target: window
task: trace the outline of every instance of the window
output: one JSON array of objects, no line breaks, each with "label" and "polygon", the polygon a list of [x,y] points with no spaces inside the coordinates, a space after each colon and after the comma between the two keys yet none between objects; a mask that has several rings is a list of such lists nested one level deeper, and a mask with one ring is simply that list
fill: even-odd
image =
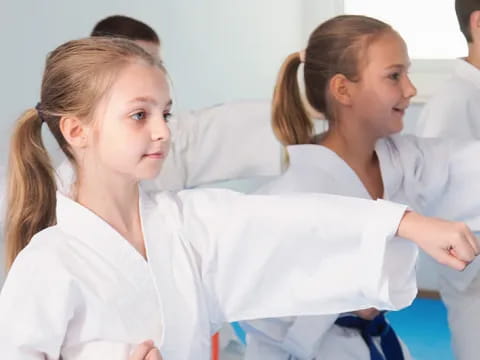
[{"label": "window", "polygon": [[383,0],[344,0],[344,12],[350,14],[363,14],[384,20],[395,28],[402,36],[408,44],[411,59],[448,59],[457,58],[465,55],[467,51],[466,43],[459,29],[454,8],[454,0],[403,0],[400,5],[392,6],[392,2]]},{"label": "window", "polygon": [[425,101],[438,85],[448,79],[453,59],[467,55],[467,46],[464,38],[459,29],[454,8],[454,0],[405,0],[396,2],[381,0],[333,0],[346,14],[360,14],[374,17],[382,20],[393,26],[404,38],[409,48],[409,54],[412,60],[411,77],[418,89],[418,94],[414,101],[421,102]]}]

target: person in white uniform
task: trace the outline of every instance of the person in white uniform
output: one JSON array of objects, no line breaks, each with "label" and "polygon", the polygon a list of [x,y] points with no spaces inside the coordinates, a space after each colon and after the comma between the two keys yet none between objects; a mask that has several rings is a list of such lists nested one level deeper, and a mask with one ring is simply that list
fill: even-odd
[{"label": "person in white uniform", "polygon": [[[210,337],[224,322],[258,318],[337,313],[371,306],[396,310],[409,305],[415,296],[414,267],[417,244],[437,259],[461,271],[479,253],[479,246],[466,224],[425,217],[394,203],[319,194],[303,194],[278,196],[246,195],[226,190],[196,190],[168,193],[145,194],[137,182],[158,176],[169,145],[168,119],[172,103],[164,69],[152,56],[129,40],[89,38],[64,43],[49,55],[42,83],[40,100],[35,109],[28,109],[17,122],[11,142],[6,235],[9,271],[0,295],[0,354],[10,360],[59,359],[127,359],[132,345],[151,338],[165,359],[187,360],[207,360],[210,353]],[[56,192],[55,176],[41,138],[42,124],[47,125],[76,170],[76,181],[68,191]],[[285,262],[294,252],[296,260],[287,267]],[[414,241],[395,239],[395,234]],[[350,269],[339,275],[338,267]]]},{"label": "person in white uniform", "polygon": [[467,42],[468,48],[468,56],[454,61],[453,73],[448,81],[436,92],[432,96],[423,107],[416,128],[417,135],[428,137],[443,137],[467,139],[480,139],[480,133],[480,4],[480,0],[455,0],[456,13],[460,28]]},{"label": "person in white uniform", "polygon": [[[478,161],[480,143],[462,144],[434,139],[428,140],[407,136],[394,135],[402,130],[404,113],[416,91],[408,76],[409,60],[406,46],[400,35],[387,24],[372,18],[361,16],[338,16],[320,25],[311,35],[306,50],[289,56],[283,64],[274,93],[272,125],[278,139],[287,147],[289,166],[285,173],[258,192],[269,194],[304,192],[318,192],[351,196],[368,199],[387,199],[407,204],[416,211],[447,216],[452,219],[462,219],[476,231],[480,230],[480,188],[480,165]],[[248,332],[246,360],[293,359],[378,360],[411,359],[408,349],[398,338],[386,320],[381,307],[325,316],[254,320],[241,324]],[[329,130],[316,136],[302,101],[296,73],[303,63],[305,90],[308,101],[317,111],[324,113],[329,121]],[[337,268],[337,278],[354,269],[360,270],[361,265],[353,261]],[[390,266],[400,268],[403,261],[395,256],[393,247]],[[398,243],[398,252],[405,245]],[[294,254],[287,262],[296,260]]]},{"label": "person in white uniform", "polygon": [[[458,138],[463,140],[480,139],[480,0],[455,0],[456,13],[459,25],[468,45],[468,56],[454,61],[453,73],[450,78],[424,105],[417,124],[416,134],[420,136],[431,137]],[[456,360],[474,360],[478,359],[479,348],[476,336],[480,331],[480,275],[480,262],[476,261],[468,272],[461,274],[455,274],[443,268],[438,268],[438,278],[440,294],[447,308],[449,325],[452,335],[452,345]]]}]

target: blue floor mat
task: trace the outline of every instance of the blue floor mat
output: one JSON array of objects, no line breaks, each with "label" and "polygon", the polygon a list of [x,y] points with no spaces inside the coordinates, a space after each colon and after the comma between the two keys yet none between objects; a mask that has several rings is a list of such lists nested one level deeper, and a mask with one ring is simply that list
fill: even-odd
[{"label": "blue floor mat", "polygon": [[440,300],[422,299],[416,299],[412,306],[400,311],[387,313],[387,317],[398,335],[408,347],[412,355],[415,360],[454,360],[450,342],[450,334],[447,321],[446,309],[444,305]]},{"label": "blue floor mat", "polygon": [[[446,309],[444,305],[440,300],[422,299],[416,299],[411,306],[401,311],[391,312],[387,313],[387,317],[397,334],[408,347],[412,355],[415,360],[455,360],[450,345],[450,334],[447,321]],[[232,323],[235,333],[243,344],[245,344],[245,333],[237,323]]]}]

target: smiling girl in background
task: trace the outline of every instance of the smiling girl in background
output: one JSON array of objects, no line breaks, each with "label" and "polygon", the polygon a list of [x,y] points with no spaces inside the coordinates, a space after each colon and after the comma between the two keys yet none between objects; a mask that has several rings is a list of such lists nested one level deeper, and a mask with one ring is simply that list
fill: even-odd
[{"label": "smiling girl in background", "polygon": [[[290,55],[283,64],[274,93],[272,123],[276,136],[287,148],[289,160],[288,171],[258,192],[266,194],[275,194],[301,192],[320,192],[369,199],[384,199],[408,204],[411,209],[423,213],[464,221],[475,231],[480,231],[480,143],[459,143],[397,135],[402,130],[404,113],[416,91],[408,76],[410,63],[405,42],[398,33],[387,24],[369,17],[344,15],[333,18],[320,25],[311,35],[306,50]],[[272,359],[399,360],[411,358],[407,349],[397,337],[384,317],[383,306],[369,309],[366,304],[352,311],[324,316],[258,320],[243,324],[248,333],[246,359]],[[301,63],[303,67],[306,97],[313,109],[324,114],[329,124],[327,132],[317,135],[303,105],[297,80],[297,72]],[[405,260],[395,257],[409,245],[402,241],[393,243],[391,257],[384,267],[399,268],[405,266]],[[335,279],[346,277],[353,271],[362,271],[362,264],[352,260],[350,264],[336,267]],[[365,261],[374,261],[375,256],[365,252]],[[362,294],[354,302],[362,303]],[[293,255],[287,263],[296,261]]]}]

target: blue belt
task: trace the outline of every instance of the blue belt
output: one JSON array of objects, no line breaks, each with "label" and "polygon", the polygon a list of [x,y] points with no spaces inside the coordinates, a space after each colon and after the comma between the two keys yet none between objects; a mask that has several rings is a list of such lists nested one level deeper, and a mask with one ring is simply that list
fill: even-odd
[{"label": "blue belt", "polygon": [[[370,350],[370,360],[404,360],[402,349],[399,341],[394,331],[385,319],[384,312],[382,312],[372,320],[367,320],[354,316],[343,316],[338,318],[335,322],[336,325],[347,328],[358,329],[361,333],[362,337]],[[380,336],[381,346],[384,356],[380,352],[375,345],[372,338],[375,336]]]}]

